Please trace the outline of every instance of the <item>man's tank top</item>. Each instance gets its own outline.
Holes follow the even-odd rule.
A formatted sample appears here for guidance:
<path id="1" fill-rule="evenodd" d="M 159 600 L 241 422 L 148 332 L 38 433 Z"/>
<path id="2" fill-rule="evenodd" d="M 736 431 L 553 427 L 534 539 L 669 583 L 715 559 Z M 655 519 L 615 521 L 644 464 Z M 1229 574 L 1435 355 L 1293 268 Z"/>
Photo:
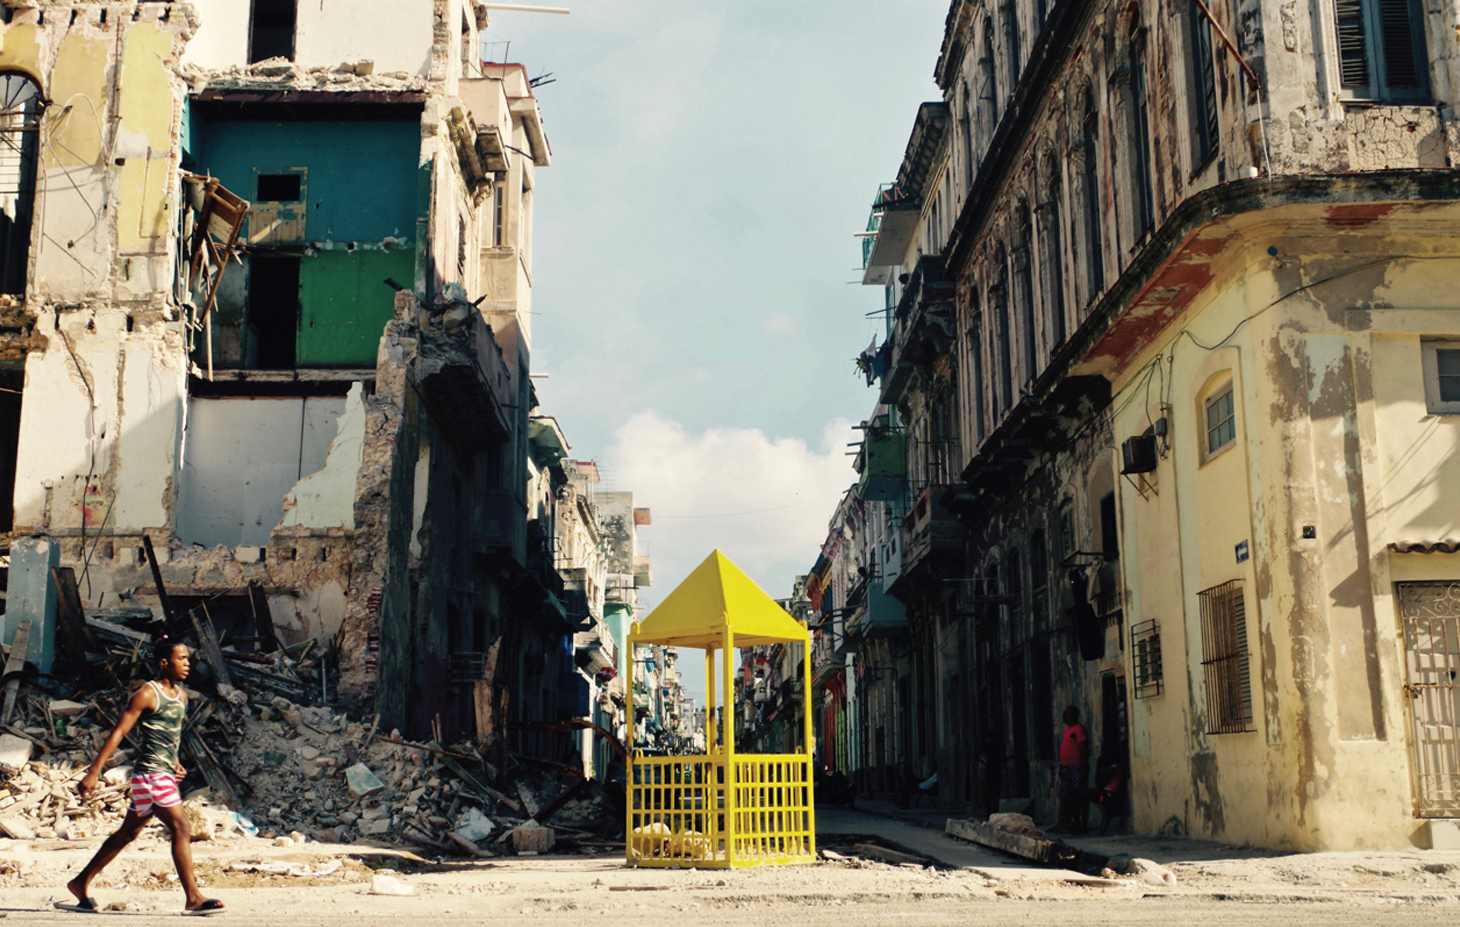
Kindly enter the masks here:
<path id="1" fill-rule="evenodd" d="M 148 682 L 156 693 L 158 701 L 157 708 L 145 713 L 138 723 L 140 755 L 133 767 L 140 772 L 173 774 L 176 770 L 182 727 L 186 711 L 186 698 L 180 691 L 177 697 L 169 697 L 158 682 Z"/>

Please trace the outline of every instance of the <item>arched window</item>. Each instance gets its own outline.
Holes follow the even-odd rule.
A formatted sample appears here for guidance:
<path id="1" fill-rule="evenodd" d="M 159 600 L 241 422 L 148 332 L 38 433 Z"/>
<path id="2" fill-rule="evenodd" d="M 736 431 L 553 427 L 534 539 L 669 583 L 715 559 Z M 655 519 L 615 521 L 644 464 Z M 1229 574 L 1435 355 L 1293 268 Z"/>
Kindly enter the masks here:
<path id="1" fill-rule="evenodd" d="M 975 171 L 975 154 L 973 96 L 966 81 L 962 84 L 961 124 L 961 141 L 963 152 L 965 197 L 972 188 Z"/>
<path id="2" fill-rule="evenodd" d="M 1083 94 L 1083 105 L 1080 111 L 1080 124 L 1081 142 L 1075 154 L 1080 164 L 1080 197 L 1084 240 L 1081 250 L 1084 269 L 1085 291 L 1082 295 L 1082 306 L 1088 306 L 1103 288 L 1103 247 L 1099 173 L 1099 116 L 1092 89 L 1086 84 Z"/>
<path id="3" fill-rule="evenodd" d="M 1045 532 L 1041 527 L 1032 534 L 1030 544 L 1030 576 L 1032 624 L 1033 633 L 1037 635 L 1046 629 L 1049 620 L 1048 597 L 1049 579 L 1048 556 Z"/>
<path id="4" fill-rule="evenodd" d="M 1000 113 L 1000 103 L 997 73 L 997 62 L 994 46 L 992 21 L 986 18 L 983 23 L 982 52 L 979 62 L 979 70 L 983 77 L 979 98 L 979 116 L 981 140 L 980 148 L 984 147 L 991 139 L 996 127 Z"/>
<path id="5" fill-rule="evenodd" d="M 989 290 L 989 304 L 992 317 L 997 383 L 995 406 L 995 425 L 1013 404 L 1013 387 L 1008 274 L 1004 246 L 1000 242 L 995 248 L 993 256 L 992 279 Z"/>
<path id="6" fill-rule="evenodd" d="M 1010 631 L 1009 646 L 1017 646 L 1028 640 L 1029 633 L 1025 620 L 1026 613 L 1023 596 L 1021 557 L 1017 548 L 1013 548 L 1005 555 L 1003 592 L 1007 596 L 1006 617 L 1005 623 Z"/>
<path id="7" fill-rule="evenodd" d="M 983 314 L 977 304 L 975 295 L 973 308 L 966 330 L 966 346 L 967 356 L 962 366 L 966 384 L 965 393 L 970 422 L 967 432 L 971 441 L 970 454 L 982 444 L 985 432 L 984 370 L 983 347 L 984 341 L 982 331 Z"/>
<path id="8" fill-rule="evenodd" d="M 1000 18 L 1003 29 L 1003 41 L 1006 60 L 1007 75 L 1006 86 L 1011 94 L 1018 81 L 1021 61 L 1020 39 L 1017 12 L 1017 4 L 1012 0 L 1000 0 Z"/>
<path id="9" fill-rule="evenodd" d="M 1027 204 L 1021 199 L 1015 208 L 1012 254 L 1014 287 L 1013 292 L 1014 313 L 1019 325 L 1018 333 L 1020 364 L 1020 381 L 1024 384 L 1031 382 L 1038 373 L 1038 358 L 1033 291 L 1033 270 L 1030 251 L 1032 234 L 1030 214 Z"/>
<path id="10" fill-rule="evenodd" d="M 1140 21 L 1137 7 L 1130 38 L 1129 111 L 1128 117 L 1130 180 L 1133 187 L 1133 242 L 1140 240 L 1149 229 L 1154 219 L 1153 184 L 1154 180 L 1151 162 L 1149 134 L 1149 109 L 1146 67 L 1146 31 Z"/>
<path id="11" fill-rule="evenodd" d="M 1041 160 L 1040 183 L 1038 193 L 1040 197 L 1037 208 L 1039 224 L 1038 228 L 1040 288 L 1046 327 L 1046 341 L 1051 353 L 1063 344 L 1067 333 L 1066 329 L 1062 240 L 1063 212 L 1061 197 L 1062 190 L 1060 165 L 1049 151 Z"/>
<path id="12" fill-rule="evenodd" d="M 25 294 L 36 183 L 39 130 L 42 108 L 40 89 L 28 76 L 14 72 L 0 73 L 0 292 L 9 295 Z"/>

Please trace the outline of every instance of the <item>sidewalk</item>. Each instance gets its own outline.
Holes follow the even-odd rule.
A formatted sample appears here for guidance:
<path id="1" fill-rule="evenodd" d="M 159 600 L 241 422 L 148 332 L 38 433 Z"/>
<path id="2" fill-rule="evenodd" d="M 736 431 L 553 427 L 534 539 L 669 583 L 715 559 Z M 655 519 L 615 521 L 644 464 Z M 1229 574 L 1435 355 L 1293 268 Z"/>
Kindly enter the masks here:
<path id="1" fill-rule="evenodd" d="M 1170 869 L 1179 880 L 1175 889 L 1135 884 L 1144 892 L 1158 894 L 1201 894 L 1220 900 L 1268 901 L 1353 899 L 1359 897 L 1450 903 L 1460 901 L 1460 851 L 1414 850 L 1359 850 L 1342 852 L 1294 853 L 1190 838 L 1139 834 L 1094 834 L 1065 838 L 1065 843 L 1092 854 L 1149 859 Z M 859 833 L 872 835 L 937 861 L 940 866 L 968 869 L 994 880 L 1026 883 L 1071 881 L 1089 885 L 1090 878 L 1074 871 L 1031 865 L 943 834 L 947 819 L 965 817 L 961 812 L 942 809 L 901 809 L 887 802 L 858 801 L 854 810 L 818 809 L 818 834 Z"/>
<path id="2" fill-rule="evenodd" d="M 1087 876 L 1070 870 L 1032 865 L 950 836 L 942 832 L 947 817 L 957 815 L 946 811 L 934 826 L 930 812 L 921 813 L 912 821 L 893 814 L 895 807 L 887 803 L 857 802 L 856 810 L 822 807 L 816 810 L 818 845 L 825 845 L 839 836 L 858 836 L 875 837 L 890 847 L 931 859 L 941 868 L 970 870 L 986 878 L 1002 881 L 1045 881 L 1085 880 Z"/>

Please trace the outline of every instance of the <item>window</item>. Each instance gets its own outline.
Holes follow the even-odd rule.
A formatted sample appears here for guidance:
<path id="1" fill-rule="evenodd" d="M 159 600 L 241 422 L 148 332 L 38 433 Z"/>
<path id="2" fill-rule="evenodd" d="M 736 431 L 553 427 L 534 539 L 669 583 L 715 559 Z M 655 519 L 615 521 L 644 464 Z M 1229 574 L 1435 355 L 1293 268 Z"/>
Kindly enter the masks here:
<path id="1" fill-rule="evenodd" d="M 1003 413 L 1013 405 L 1013 387 L 1010 322 L 1009 318 L 1008 277 L 1004 251 L 1001 243 L 994 252 L 994 269 L 995 281 L 990 288 L 989 297 L 996 348 L 997 384 L 995 407 L 996 421 L 1001 420 Z"/>
<path id="2" fill-rule="evenodd" d="M 302 175 L 298 173 L 283 173 L 281 174 L 258 174 L 257 179 L 257 200 L 272 202 L 300 202 L 302 194 Z"/>
<path id="3" fill-rule="evenodd" d="M 1134 694 L 1137 700 L 1161 695 L 1163 686 L 1163 677 L 1160 633 L 1157 621 L 1153 619 L 1131 626 L 1131 656 L 1135 679 Z"/>
<path id="4" fill-rule="evenodd" d="M 1205 403 L 1206 425 L 1206 455 L 1208 459 L 1235 442 L 1235 421 L 1233 385 L 1229 383 Z"/>
<path id="5" fill-rule="evenodd" d="M 1038 204 L 1041 296 L 1046 317 L 1046 335 L 1051 352 L 1064 342 L 1066 335 L 1064 288 L 1064 276 L 1062 270 L 1060 179 L 1058 165 L 1050 155 L 1046 160 L 1045 179 L 1042 192 L 1044 199 Z"/>
<path id="6" fill-rule="evenodd" d="M 294 60 L 295 52 L 295 35 L 297 12 L 297 0 L 253 0 L 250 29 L 249 62 L 253 63 L 276 57 Z"/>
<path id="7" fill-rule="evenodd" d="M 26 76 L 16 73 L 0 73 L 0 293 L 23 296 L 26 288 L 36 177 L 41 106 L 38 86 Z"/>
<path id="8" fill-rule="evenodd" d="M 1154 182 L 1149 143 L 1149 125 L 1144 28 L 1137 27 L 1131 39 L 1132 51 L 1132 65 L 1130 70 L 1129 115 L 1131 181 L 1134 188 L 1133 219 L 1134 241 L 1139 241 L 1152 224 L 1154 215 L 1153 188 Z"/>
<path id="9" fill-rule="evenodd" d="M 1189 76 L 1193 90 L 1188 95 L 1193 127 L 1192 155 L 1194 168 L 1202 167 L 1216 151 L 1218 134 L 1218 115 L 1212 29 L 1198 0 L 1191 0 L 1188 10 L 1188 18 L 1191 50 Z"/>
<path id="10" fill-rule="evenodd" d="M 1101 497 L 1099 507 L 1102 548 L 1101 552 L 1106 560 L 1114 560 L 1119 558 L 1119 534 L 1116 507 L 1116 495 L 1112 490 Z"/>
<path id="11" fill-rule="evenodd" d="M 1207 733 L 1215 734 L 1252 731 L 1251 677 L 1243 590 L 1239 579 L 1199 592 L 1202 638 L 1202 660 L 1207 702 Z"/>
<path id="12" fill-rule="evenodd" d="M 1083 163 L 1081 189 L 1085 237 L 1084 250 L 1086 291 L 1083 302 L 1088 306 L 1104 288 L 1103 265 L 1102 209 L 1100 196 L 1098 127 L 1099 119 L 1093 92 L 1088 85 L 1085 89 L 1085 107 L 1082 115 L 1083 137 L 1079 153 Z"/>
<path id="13" fill-rule="evenodd" d="M 504 184 L 498 183 L 494 189 L 493 222 L 492 243 L 493 247 L 502 247 L 505 243 L 506 232 L 505 227 L 505 208 L 506 190 Z"/>
<path id="14" fill-rule="evenodd" d="M 984 389 L 984 368 L 982 349 L 981 319 L 977 316 L 968 331 L 970 361 L 964 368 L 969 371 L 972 417 L 973 444 L 975 448 L 982 444 L 985 430 Z"/>
<path id="15" fill-rule="evenodd" d="M 1334 6 L 1339 57 L 1340 81 L 1345 97 L 1358 100 L 1410 101 L 1424 99 L 1427 92 L 1426 55 L 1422 24 L 1424 11 L 1413 0 L 1335 0 Z"/>
<path id="16" fill-rule="evenodd" d="M 1030 215 L 1027 205 L 1021 201 L 1016 208 L 1014 224 L 1013 258 L 1014 268 L 1014 302 L 1019 326 L 1018 337 L 1020 348 L 1021 382 L 1026 384 L 1033 381 L 1038 371 L 1038 356 L 1033 298 L 1033 272 L 1030 249 L 1032 234 Z"/>
<path id="17" fill-rule="evenodd" d="M 1422 346 L 1422 362 L 1427 410 L 1432 414 L 1460 415 L 1460 341 L 1450 342 L 1425 342 Z"/>

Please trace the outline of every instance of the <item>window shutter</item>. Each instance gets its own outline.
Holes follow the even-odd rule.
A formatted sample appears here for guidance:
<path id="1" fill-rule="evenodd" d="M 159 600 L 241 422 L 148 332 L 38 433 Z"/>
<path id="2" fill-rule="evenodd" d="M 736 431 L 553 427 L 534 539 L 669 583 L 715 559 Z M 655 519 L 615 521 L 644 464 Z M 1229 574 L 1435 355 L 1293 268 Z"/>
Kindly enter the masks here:
<path id="1" fill-rule="evenodd" d="M 1363 0 L 1336 0 L 1336 10 L 1339 54 L 1342 86 L 1350 88 L 1370 86 L 1370 82 L 1364 6 Z"/>
<path id="2" fill-rule="evenodd" d="M 1379 0 L 1378 4 L 1383 33 L 1383 49 L 1386 67 L 1386 84 L 1391 87 L 1416 87 L 1420 85 L 1416 56 L 1416 31 L 1413 27 L 1410 0 Z"/>

